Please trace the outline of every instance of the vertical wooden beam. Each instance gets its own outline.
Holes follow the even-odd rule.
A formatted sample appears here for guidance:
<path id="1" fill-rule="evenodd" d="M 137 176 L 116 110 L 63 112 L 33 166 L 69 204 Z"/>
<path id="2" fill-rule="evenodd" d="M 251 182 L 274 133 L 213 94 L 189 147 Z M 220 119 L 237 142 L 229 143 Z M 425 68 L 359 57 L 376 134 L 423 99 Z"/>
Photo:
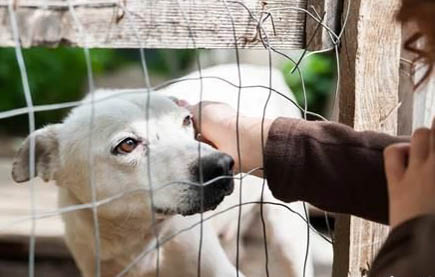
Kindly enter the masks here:
<path id="1" fill-rule="evenodd" d="M 343 15 L 350 8 L 350 15 L 347 22 L 341 48 L 340 59 L 341 70 L 340 109 L 339 121 L 353 127 L 357 130 L 374 130 L 392 134 L 397 134 L 397 120 L 399 81 L 399 68 L 401 49 L 401 27 L 394 19 L 396 13 L 400 6 L 400 0 L 381 1 L 369 0 L 344 0 Z M 367 276 L 370 265 L 389 232 L 387 227 L 355 217 L 341 216 L 337 223 L 337 238 L 333 272 L 335 276 Z"/>
<path id="2" fill-rule="evenodd" d="M 338 29 L 339 25 L 339 11 L 341 0 L 307 0 L 307 10 L 312 14 L 317 17 L 323 18 L 323 24 L 329 27 L 332 31 L 336 33 Z M 332 41 L 327 29 L 319 25 L 319 23 L 310 16 L 308 14 L 306 17 L 306 42 L 307 46 L 306 49 L 312 51 L 326 49 L 330 48 L 334 46 L 333 41 Z M 312 41 L 309 40 L 312 38 Z"/>
<path id="3" fill-rule="evenodd" d="M 398 135 L 408 135 L 412 134 L 413 126 L 414 86 L 414 84 L 416 81 L 413 75 L 413 67 L 412 63 L 413 55 L 402 47 L 400 70 L 399 98 L 401 105 L 398 111 Z M 409 25 L 404 25 L 402 29 L 402 45 L 404 45 L 406 39 L 410 37 L 416 30 L 415 26 Z"/>

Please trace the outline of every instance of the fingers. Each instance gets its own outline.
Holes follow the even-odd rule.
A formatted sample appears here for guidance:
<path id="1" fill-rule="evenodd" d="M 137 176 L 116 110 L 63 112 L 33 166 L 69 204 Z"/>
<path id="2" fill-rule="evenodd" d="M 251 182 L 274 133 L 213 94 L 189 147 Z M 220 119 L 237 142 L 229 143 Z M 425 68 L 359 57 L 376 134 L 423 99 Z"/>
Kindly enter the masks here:
<path id="1" fill-rule="evenodd" d="M 197 133 L 195 137 L 195 139 L 199 141 L 200 142 L 202 142 L 208 144 L 214 148 L 218 148 L 213 142 L 209 140 L 199 133 Z"/>
<path id="2" fill-rule="evenodd" d="M 198 103 L 194 105 L 189 104 L 187 101 L 183 100 L 178 100 L 177 103 L 178 105 L 187 109 L 195 116 L 193 117 L 198 117 L 199 111 L 200 109 L 203 110 L 207 108 L 208 106 L 217 105 L 225 105 L 224 103 L 209 101 L 203 101 Z"/>
<path id="3" fill-rule="evenodd" d="M 426 160 L 429 154 L 430 148 L 431 132 L 429 129 L 425 128 L 420 128 L 415 131 L 412 136 L 411 141 L 410 160 L 410 164 L 411 166 L 415 165 L 419 165 Z"/>
<path id="4" fill-rule="evenodd" d="M 384 156 L 386 176 L 387 176 L 388 184 L 390 185 L 397 182 L 402 178 L 405 173 L 407 167 L 408 159 L 410 148 L 410 143 L 399 143 L 401 144 L 396 144 L 388 146 L 384 151 Z"/>
<path id="5" fill-rule="evenodd" d="M 185 108 L 189 110 L 191 112 L 193 119 L 194 124 L 196 129 L 198 130 L 204 123 L 207 124 L 207 119 L 209 118 L 206 110 L 207 106 L 214 104 L 216 104 L 215 102 L 205 101 L 198 103 L 194 105 L 186 105 Z M 201 120 L 201 126 L 199 126 L 200 122 Z"/>

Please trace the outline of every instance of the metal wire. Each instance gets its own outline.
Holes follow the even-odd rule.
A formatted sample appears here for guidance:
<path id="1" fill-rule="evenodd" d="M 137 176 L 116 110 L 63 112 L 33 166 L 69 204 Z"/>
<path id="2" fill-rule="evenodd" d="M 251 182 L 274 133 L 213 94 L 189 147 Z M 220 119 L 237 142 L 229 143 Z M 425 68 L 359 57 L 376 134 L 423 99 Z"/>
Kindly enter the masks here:
<path id="1" fill-rule="evenodd" d="M 150 106 L 150 92 L 178 82 L 196 80 L 200 81 L 200 103 L 203 97 L 203 79 L 210 79 L 220 80 L 238 89 L 237 105 L 236 136 L 237 152 L 240 170 L 242 168 L 240 148 L 240 133 L 239 129 L 241 90 L 245 88 L 262 88 L 268 90 L 268 96 L 263 108 L 261 127 L 261 144 L 263 157 L 265 148 L 264 137 L 264 124 L 268 103 L 273 93 L 278 94 L 301 110 L 305 119 L 310 115 L 326 120 L 323 116 L 309 111 L 303 75 L 300 66 L 303 60 L 313 54 L 306 51 L 296 61 L 273 47 L 263 26 L 264 22 L 270 18 L 273 26 L 273 12 L 285 9 L 289 9 L 305 13 L 318 23 L 318 29 L 323 28 L 327 30 L 334 47 L 316 52 L 335 51 L 337 60 L 337 69 L 339 73 L 338 45 L 343 34 L 343 29 L 337 36 L 324 22 L 325 13 L 321 17 L 314 9 L 314 14 L 305 9 L 296 7 L 274 8 L 261 11 L 258 16 L 253 14 L 242 1 L 228 1 L 224 0 L 223 4 L 228 13 L 228 17 L 231 21 L 234 40 L 234 46 L 238 75 L 238 84 L 233 83 L 218 76 L 203 76 L 199 52 L 195 57 L 198 70 L 199 78 L 183 78 L 171 80 L 153 88 L 150 83 L 143 43 L 136 28 L 133 30 L 139 43 L 142 68 L 143 68 L 147 98 L 145 115 L 147 132 L 149 135 L 149 127 L 148 123 Z M 305 276 L 309 254 L 310 236 L 311 230 L 329 242 L 331 241 L 311 227 L 307 208 L 304 202 L 305 218 L 284 204 L 264 201 L 265 180 L 262 184 L 260 201 L 242 202 L 242 187 L 243 179 L 250 174 L 232 178 L 240 181 L 239 203 L 220 212 L 204 218 L 203 212 L 203 189 L 214 182 L 227 177 L 223 176 L 204 182 L 202 174 L 201 146 L 198 142 L 199 174 L 199 183 L 180 181 L 172 182 L 155 189 L 151 179 L 151 164 L 150 155 L 147 156 L 147 170 L 150 189 L 142 188 L 124 192 L 109 198 L 97 200 L 95 182 L 94 161 L 90 154 L 88 163 L 91 170 L 90 182 L 92 194 L 92 202 L 88 203 L 61 208 L 54 211 L 36 214 L 34 204 L 33 185 L 30 186 L 31 194 L 32 211 L 31 216 L 18 219 L 11 224 L 0 226 L 0 229 L 28 220 L 32 220 L 32 228 L 30 237 L 29 260 L 29 276 L 34 276 L 34 251 L 35 237 L 34 230 L 35 220 L 86 209 L 92 209 L 95 233 L 95 275 L 99 277 L 101 273 L 100 262 L 100 239 L 97 209 L 100 205 L 105 205 L 132 193 L 149 192 L 152 217 L 152 227 L 157 241 L 130 262 L 117 276 L 123 276 L 144 257 L 153 251 L 157 251 L 156 275 L 159 276 L 159 248 L 167 242 L 184 232 L 190 230 L 199 225 L 200 231 L 197 271 L 197 275 L 201 277 L 201 259 L 203 236 L 203 223 L 234 208 L 238 208 L 237 242 L 236 253 L 236 275 L 239 276 L 240 268 L 239 264 L 242 215 L 242 207 L 246 205 L 260 205 L 260 215 L 262 226 L 265 255 L 265 274 L 269 277 L 269 256 L 263 205 L 275 205 L 286 209 L 298 215 L 307 225 L 307 241 L 303 271 Z M 199 222 L 166 237 L 160 239 L 156 226 L 153 195 L 157 190 L 172 185 L 198 185 L 201 190 L 201 213 Z M 257 24 L 257 33 L 268 53 L 269 86 L 243 86 L 240 65 L 240 58 L 238 42 L 233 15 L 228 7 L 228 3 L 238 4 L 243 7 Z M 10 18 L 16 44 L 16 54 L 20 69 L 27 106 L 23 108 L 0 112 L 0 119 L 27 113 L 29 117 L 29 133 L 34 132 L 34 112 L 69 108 L 81 105 L 91 105 L 89 151 L 93 146 L 94 104 L 116 96 L 116 94 L 93 101 L 95 89 L 89 52 L 86 35 L 75 12 L 73 4 L 68 0 L 68 7 L 77 28 L 77 32 L 83 41 L 89 85 L 90 100 L 47 105 L 33 106 L 24 62 L 20 45 L 18 28 L 12 4 L 14 0 L 9 0 L 9 8 Z M 293 62 L 294 66 L 290 73 L 297 71 L 301 80 L 304 97 L 303 108 L 288 96 L 272 88 L 272 52 L 280 55 Z M 196 48 L 195 35 L 191 27 L 190 22 L 179 0 L 176 1 L 186 23 L 194 48 Z M 35 141 L 30 135 L 30 177 L 35 176 L 34 159 Z M 111 3 L 122 9 L 131 21 L 132 14 L 122 2 Z M 133 93 L 143 93 L 143 90 L 123 90 L 118 94 Z M 199 134 L 201 131 L 201 104 L 199 110 Z M 338 77 L 334 96 L 337 94 L 340 81 Z M 348 10 L 344 22 L 345 26 L 349 15 Z M 329 224 L 327 221 L 328 231 L 331 235 Z"/>
<path id="2" fill-rule="evenodd" d="M 56 104 L 38 105 L 32 107 L 35 112 L 63 109 L 75 107 L 81 105 L 88 105 L 92 103 L 88 100 L 83 100 L 81 101 L 75 101 Z M 145 91 L 142 89 L 119 89 L 118 92 L 95 100 L 95 104 L 117 97 L 121 95 L 134 94 L 139 94 Z M 221 77 L 217 76 L 202 76 L 202 79 L 212 79 L 221 81 L 226 83 L 234 87 L 243 89 L 256 88 L 261 88 L 269 91 L 269 87 L 262 85 L 255 85 L 239 86 Z M 29 109 L 27 108 L 20 108 L 14 109 L 7 111 L 0 112 L 0 119 L 12 117 L 28 113 Z M 163 83 L 159 85 L 153 87 L 152 90 L 158 90 L 173 84 L 182 82 L 198 80 L 201 78 L 193 78 L 182 78 L 170 80 Z M 284 93 L 277 90 L 271 87 L 272 92 L 278 95 L 288 101 L 302 112 L 305 110 L 294 100 Z M 329 120 L 317 113 L 313 112 L 307 111 L 307 115 L 310 115 L 319 119 L 325 121 Z M 291 59 L 290 57 L 287 58 Z"/>
<path id="3" fill-rule="evenodd" d="M 88 81 L 88 87 L 91 100 L 91 112 L 89 126 L 88 151 L 88 165 L 90 169 L 90 177 L 89 177 L 91 192 L 91 197 L 93 205 L 92 210 L 92 215 L 94 227 L 95 258 L 95 277 L 101 277 L 101 262 L 100 249 L 101 245 L 98 215 L 97 207 L 95 204 L 97 200 L 97 194 L 95 180 L 95 172 L 94 168 L 95 162 L 94 157 L 90 154 L 93 146 L 94 121 L 95 115 L 95 102 L 94 104 L 95 89 L 91 59 L 87 41 L 87 37 L 84 31 L 80 21 L 70 0 L 67 0 L 69 12 L 70 12 L 77 30 L 77 34 L 83 41 L 83 47 L 86 65 Z"/>
<path id="4" fill-rule="evenodd" d="M 28 111 L 29 137 L 29 179 L 32 179 L 35 175 L 35 137 L 31 135 L 35 129 L 35 118 L 31 93 L 25 63 L 22 52 L 18 25 L 13 5 L 13 1 L 9 0 L 8 5 L 8 10 L 10 18 L 10 22 L 16 46 L 15 49 L 16 58 L 19 66 L 24 95 Z M 29 265 L 28 276 L 30 277 L 34 277 L 35 249 L 35 245 L 36 241 L 35 234 L 36 223 L 34 218 L 36 214 L 34 186 L 34 182 L 31 182 L 29 188 L 30 192 L 31 214 L 32 218 L 31 223 L 31 227 L 29 239 L 29 244 L 28 267 Z"/>
<path id="5" fill-rule="evenodd" d="M 269 69 L 270 75 L 271 73 L 271 50 L 279 54 L 286 56 L 286 55 L 277 50 L 270 46 L 267 32 L 266 32 L 262 26 L 265 21 L 261 19 L 257 20 L 254 18 L 257 22 L 259 31 L 258 32 L 262 40 L 263 44 L 268 51 L 269 55 Z M 306 91 L 302 73 L 299 67 L 300 63 L 307 52 L 305 50 L 296 64 L 289 56 L 288 60 L 292 60 L 295 65 L 291 73 L 296 69 L 298 70 L 299 76 L 301 80 L 303 90 L 304 98 L 304 107 L 303 111 L 304 119 L 307 120 L 307 109 L 308 111 Z M 307 241 L 305 257 L 304 256 L 303 275 L 305 277 L 306 275 L 306 268 L 309 255 L 310 239 L 310 233 L 308 213 L 306 207 L 306 203 L 303 204 L 307 223 Z M 267 277 L 269 274 L 268 268 L 267 249 L 267 239 L 266 235 L 264 219 L 263 210 L 263 206 L 261 203 L 260 207 L 261 211 L 261 218 L 263 226 L 263 233 L 265 246 L 266 264 L 266 271 Z M 262 154 L 264 158 L 264 122 L 267 105 L 271 95 L 271 91 L 269 91 L 268 99 L 265 104 L 262 119 L 261 133 L 262 147 Z M 261 200 L 263 200 L 264 187 L 265 183 L 265 179 L 264 178 L 262 187 Z M 271 79 L 271 74 L 269 78 L 269 88 L 272 88 Z M 311 44 L 314 37 L 314 33 L 311 39 L 309 40 L 308 45 Z M 253 17 L 252 13 L 249 12 L 249 16 Z M 322 18 L 318 26 L 323 22 Z M 241 5 L 245 8 L 247 7 L 244 4 Z M 268 16 L 272 15 L 268 12 Z"/>
<path id="6" fill-rule="evenodd" d="M 160 242 L 159 233 L 156 222 L 154 195 L 153 182 L 151 174 L 151 151 L 150 147 L 146 156 L 147 162 L 147 167 L 146 165 L 149 188 L 150 186 L 149 193 L 150 205 L 152 228 L 153 234 L 156 241 L 155 247 L 156 253 L 156 276 L 159 277 L 160 275 Z M 145 53 L 143 42 L 140 37 L 136 25 L 132 24 L 134 33 L 137 40 L 140 46 L 139 50 L 142 69 L 144 76 L 144 80 L 147 96 L 146 98 L 145 109 L 146 133 L 147 137 L 146 139 L 149 141 L 149 135 L 150 131 L 149 124 L 149 116 L 150 104 L 151 100 L 150 98 L 152 90 L 148 70 Z M 127 19 L 128 20 L 132 21 L 132 15 L 130 11 L 126 8 L 121 1 L 120 7 L 126 15 Z M 150 4 L 150 9 L 152 9 L 152 1 L 148 4 Z"/>
<path id="7" fill-rule="evenodd" d="M 73 205 L 57 209 L 50 211 L 42 212 L 38 213 L 33 216 L 24 216 L 8 223 L 9 224 L 0 225 L 0 230 L 4 230 L 14 225 L 18 224 L 34 219 L 36 220 L 59 216 L 60 215 L 86 209 L 92 209 L 94 205 L 91 201 L 88 203 Z M 97 201 L 95 204 L 98 207 L 110 204 L 112 202 L 123 198 L 133 194 L 142 192 L 145 193 L 149 192 L 149 189 L 143 188 L 138 188 L 125 191 L 112 196 Z M 253 173 L 258 170 L 262 170 L 262 168 L 256 168 L 244 174 L 241 174 L 241 177 L 220 176 L 203 183 L 202 185 L 205 186 L 213 185 L 214 183 L 223 179 L 229 179 L 238 180 L 243 179 L 249 176 Z M 154 193 L 160 190 L 169 186 L 177 185 L 196 186 L 201 186 L 201 184 L 193 182 L 187 181 L 174 181 L 160 186 L 156 189 L 154 189 Z M 285 206 L 288 210 L 297 215 L 303 220 L 306 221 L 306 220 L 303 216 L 286 205 L 279 203 L 275 203 L 273 204 Z M 310 227 L 313 231 L 317 232 L 320 237 L 327 241 L 331 243 L 329 239 L 311 227 Z M 239 207 L 236 204 L 235 207 Z M 256 203 L 260 203 L 260 202 L 254 202 Z M 249 202 L 250 203 L 255 203 L 253 202 Z"/>
<path id="8" fill-rule="evenodd" d="M 228 7 L 227 1 L 223 0 L 223 3 L 231 22 L 232 27 L 232 31 L 234 42 L 235 56 L 236 58 L 238 83 L 239 87 L 237 93 L 236 116 L 236 144 L 237 150 L 238 166 L 239 170 L 242 170 L 242 164 L 240 144 L 240 115 L 241 93 L 241 88 L 242 84 L 240 64 L 240 59 L 237 40 L 237 35 L 235 30 L 234 19 Z M 240 271 L 240 241 L 241 229 L 242 207 L 242 195 L 243 183 L 240 179 L 239 188 L 239 205 L 237 221 L 236 246 L 236 276 L 239 277 Z"/>
<path id="9" fill-rule="evenodd" d="M 201 275 L 201 262 L 203 243 L 203 222 L 204 200 L 204 187 L 202 184 L 200 187 L 200 234 L 198 250 L 197 271 L 197 276 L 200 277 Z M 198 122 L 198 128 L 197 133 L 201 135 L 202 127 L 202 107 L 203 91 L 203 87 L 202 68 L 199 54 L 197 49 L 195 51 L 195 59 L 198 72 L 200 85 L 199 94 L 199 100 L 198 115 L 199 113 Z M 182 15 L 183 19 L 187 24 L 188 33 L 191 40 L 194 48 L 196 49 L 196 45 L 195 34 L 191 26 L 191 23 L 181 5 L 179 0 L 177 0 L 178 9 Z M 198 153 L 198 159 L 199 183 L 203 184 L 204 180 L 203 171 L 203 167 L 201 142 L 198 141 L 198 145 L 197 149 Z M 193 5 L 189 5 L 190 9 Z"/>

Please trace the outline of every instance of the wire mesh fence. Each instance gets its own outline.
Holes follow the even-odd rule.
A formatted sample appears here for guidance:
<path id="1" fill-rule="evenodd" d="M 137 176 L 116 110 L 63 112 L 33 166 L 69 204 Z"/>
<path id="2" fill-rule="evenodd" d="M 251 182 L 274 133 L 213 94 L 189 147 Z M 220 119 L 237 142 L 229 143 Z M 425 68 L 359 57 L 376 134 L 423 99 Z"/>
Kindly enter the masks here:
<path id="1" fill-rule="evenodd" d="M 147 186 L 124 190 L 102 198 L 96 183 L 102 183 L 96 166 L 100 161 L 92 154 L 100 142 L 95 120 L 99 104 L 127 95 L 144 95 L 141 103 L 144 107 L 145 141 L 153 141 L 150 135 L 154 126 L 150 126 L 153 101 L 152 95 L 178 84 L 189 83 L 199 91 L 195 92 L 200 103 L 208 98 L 203 97 L 207 81 L 219 82 L 233 88 L 237 92 L 236 111 L 236 140 L 238 168 L 242 169 L 240 144 L 239 121 L 241 116 L 242 90 L 253 89 L 260 89 L 265 97 L 261 113 L 261 146 L 263 156 L 265 151 L 264 132 L 264 123 L 271 98 L 277 97 L 291 109 L 297 108 L 305 119 L 309 116 L 316 117 L 320 120 L 327 120 L 323 115 L 309 111 L 303 76 L 300 66 L 304 59 L 316 53 L 331 52 L 335 53 L 337 70 L 340 71 L 338 48 L 343 35 L 344 28 L 337 34 L 323 23 L 325 15 L 311 7 L 307 9 L 284 5 L 280 8 L 267 8 L 254 12 L 242 1 L 219 1 L 232 27 L 232 34 L 236 71 L 235 82 L 219 76 L 207 75 L 201 60 L 200 51 L 195 52 L 196 75 L 171 80 L 155 87 L 151 86 L 145 51 L 146 44 L 139 30 L 131 23 L 133 36 L 138 44 L 145 89 L 119 90 L 104 96 L 98 95 L 93 74 L 87 32 L 81 23 L 76 11 L 80 3 L 68 0 L 59 2 L 71 16 L 77 38 L 81 41 L 87 66 L 88 96 L 82 101 L 41 105 L 34 105 L 26 68 L 26 62 L 23 57 L 20 36 L 25 30 L 21 29 L 16 14 L 20 4 L 11 0 L 8 4 L 8 15 L 14 38 L 16 59 L 20 69 L 23 91 L 26 101 L 26 107 L 0 112 L 0 119 L 10 118 L 19 115 L 28 114 L 29 134 L 35 134 L 35 113 L 46 111 L 79 107 L 88 107 L 89 119 L 82 128 L 87 130 L 84 137 L 77 139 L 85 141 L 86 150 L 85 165 L 89 174 L 86 181 L 89 185 L 87 201 L 61 207 L 53 211 L 37 212 L 35 205 L 35 192 L 37 188 L 32 181 L 28 183 L 31 207 L 29 216 L 22 217 L 10 222 L 1 222 L 0 229 L 16 224 L 31 221 L 29 237 L 28 276 L 35 276 L 35 227 L 38 220 L 50 217 L 90 211 L 91 233 L 92 242 L 88 241 L 93 252 L 88 261 L 86 276 L 134 276 L 145 267 L 152 268 L 152 273 L 156 276 L 162 275 L 162 268 L 176 266 L 166 263 L 165 247 L 190 230 L 198 228 L 198 236 L 189 238 L 197 241 L 196 264 L 186 266 L 195 266 L 195 276 L 210 276 L 204 266 L 204 262 L 212 249 L 207 249 L 204 240 L 209 240 L 204 224 L 219 216 L 237 210 L 237 226 L 236 230 L 234 276 L 243 276 L 240 270 L 244 208 L 251 206 L 258 206 L 264 246 L 264 269 L 263 276 L 270 276 L 270 256 L 271 248 L 267 222 L 264 207 L 273 207 L 294 215 L 306 225 L 305 246 L 301 264 L 302 268 L 294 272 L 300 272 L 300 276 L 309 276 L 310 238 L 313 234 L 332 244 L 331 238 L 315 230 L 310 224 L 307 206 L 303 204 L 302 213 L 279 201 L 270 201 L 271 197 L 265 197 L 266 179 L 261 180 L 261 194 L 257 201 L 244 201 L 243 187 L 249 184 L 251 173 L 263 170 L 259 168 L 231 177 L 221 175 L 206 181 L 203 175 L 205 151 L 204 144 L 198 142 L 195 151 L 198 162 L 198 170 L 199 174 L 197 182 L 174 178 L 171 182 L 162 183 L 152 178 L 153 173 L 160 164 L 152 160 L 154 148 L 148 146 L 142 171 Z M 101 251 L 104 238 L 100 232 L 101 228 L 107 228 L 107 222 L 98 211 L 105 207 L 119 207 L 119 201 L 123 201 L 124 205 L 138 193 L 147 199 L 148 206 L 138 206 L 147 210 L 143 213 L 150 213 L 150 224 L 146 227 L 152 235 L 147 244 L 121 263 L 107 270 L 107 253 Z M 333 47 L 313 52 L 303 51 L 296 60 L 274 46 L 272 37 L 279 31 L 274 28 L 274 18 L 281 10 L 290 10 L 313 19 L 318 25 L 317 29 L 323 29 L 327 31 Z M 161 223 L 163 219 L 155 203 L 155 194 L 172 186 L 199 187 L 200 203 L 199 220 L 170 233 L 162 232 Z M 267 52 L 267 74 L 263 77 L 267 84 L 246 84 L 239 53 L 241 37 L 237 35 L 234 16 L 229 8 L 230 4 L 247 13 L 256 26 L 256 32 L 253 37 L 258 40 Z M 238 199 L 234 204 L 220 211 L 204 213 L 204 189 L 228 178 L 238 181 Z M 304 94 L 304 104 L 300 105 L 287 92 L 274 89 L 273 56 L 280 56 L 292 62 L 295 66 L 286 74 L 298 74 L 301 81 Z M 37 169 L 38 142 L 35 135 L 30 135 L 28 141 L 28 179 L 36 177 L 41 169 Z M 186 11 L 185 1 L 175 1 L 184 21 L 185 31 L 193 48 L 197 50 L 196 35 L 189 17 L 192 11 Z M 138 15 L 126 5 L 126 1 L 116 1 L 111 4 L 118 8 L 127 21 L 133 21 Z M 152 9 L 159 9 L 158 1 L 142 4 Z M 196 131 L 201 134 L 201 114 L 202 105 L 199 104 L 199 127 Z M 45 9 L 54 9 L 52 1 L 47 1 Z M 338 77 L 335 87 L 334 98 L 337 93 L 340 81 Z M 194 2 L 190 1 L 187 9 L 194 9 Z M 347 10 L 343 23 L 345 27 L 349 14 Z M 314 35 L 306 40 L 308 45 L 313 41 Z M 43 3 L 35 2 L 38 7 L 43 8 Z M 263 26 L 269 21 L 273 28 Z M 153 257 L 145 262 L 148 257 Z"/>

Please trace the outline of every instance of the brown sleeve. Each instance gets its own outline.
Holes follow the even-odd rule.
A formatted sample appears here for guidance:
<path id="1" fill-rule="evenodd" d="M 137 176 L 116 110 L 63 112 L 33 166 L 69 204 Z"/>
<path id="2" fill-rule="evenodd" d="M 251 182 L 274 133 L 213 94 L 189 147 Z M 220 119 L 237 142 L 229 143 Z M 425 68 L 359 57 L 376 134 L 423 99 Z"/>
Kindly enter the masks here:
<path id="1" fill-rule="evenodd" d="M 410 220 L 395 228 L 390 234 L 387 240 L 378 254 L 372 265 L 369 276 L 371 277 L 396 276 L 435 276 L 435 215 L 427 215 Z"/>
<path id="2" fill-rule="evenodd" d="M 370 131 L 358 132 L 344 125 L 330 122 L 312 122 L 298 119 L 278 118 L 273 123 L 269 132 L 264 159 L 265 174 L 274 197 L 289 202 L 300 200 L 306 201 L 322 209 L 333 212 L 348 213 L 382 223 L 388 223 L 388 198 L 386 181 L 383 164 L 383 149 L 390 144 L 398 142 L 409 141 L 409 137 L 395 137 Z"/>

